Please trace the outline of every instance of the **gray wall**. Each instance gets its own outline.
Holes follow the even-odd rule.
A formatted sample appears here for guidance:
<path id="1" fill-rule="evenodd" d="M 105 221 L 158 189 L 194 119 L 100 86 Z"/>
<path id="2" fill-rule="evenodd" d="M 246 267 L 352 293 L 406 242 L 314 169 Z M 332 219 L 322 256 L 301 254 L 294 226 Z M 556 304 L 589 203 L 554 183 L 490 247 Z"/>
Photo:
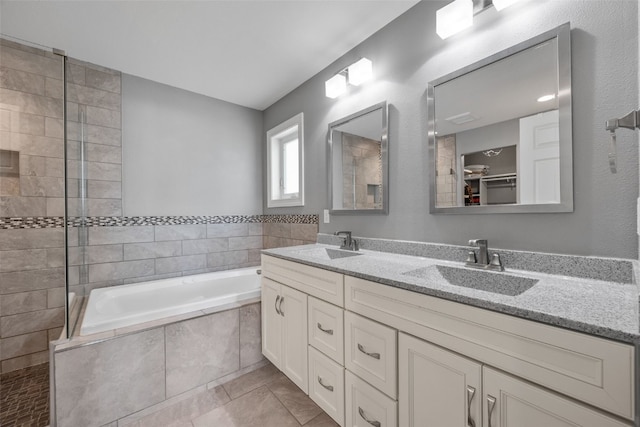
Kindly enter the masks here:
<path id="1" fill-rule="evenodd" d="M 610 174 L 607 159 L 608 141 L 604 121 L 638 107 L 638 1 L 596 1 L 556 0 L 523 2 L 500 13 L 492 8 L 476 16 L 474 28 L 443 41 L 435 33 L 435 12 L 448 2 L 423 1 L 266 110 L 264 116 L 264 130 L 268 129 L 301 111 L 305 113 L 305 170 L 306 206 L 298 208 L 265 209 L 266 213 L 320 213 L 328 205 L 325 164 L 327 124 L 353 112 L 383 100 L 390 103 L 390 212 L 388 216 L 331 216 L 331 224 L 320 224 L 321 233 L 351 228 L 356 235 L 457 244 L 462 244 L 470 238 L 488 238 L 492 247 L 550 252 L 637 258 L 636 201 L 638 194 L 638 132 L 620 132 L 618 138 L 618 174 Z M 428 213 L 428 176 L 426 129 L 426 86 L 428 82 L 557 26 L 571 21 L 573 80 L 574 213 L 557 214 L 463 215 L 433 215 Z M 375 80 L 334 100 L 324 97 L 324 82 L 336 71 L 354 62 L 363 55 L 373 60 Z"/>
<path id="2" fill-rule="evenodd" d="M 123 200 L 125 216 L 160 215 L 249 215 L 262 213 L 262 160 L 262 114 L 258 111 L 128 75 L 123 75 Z"/>

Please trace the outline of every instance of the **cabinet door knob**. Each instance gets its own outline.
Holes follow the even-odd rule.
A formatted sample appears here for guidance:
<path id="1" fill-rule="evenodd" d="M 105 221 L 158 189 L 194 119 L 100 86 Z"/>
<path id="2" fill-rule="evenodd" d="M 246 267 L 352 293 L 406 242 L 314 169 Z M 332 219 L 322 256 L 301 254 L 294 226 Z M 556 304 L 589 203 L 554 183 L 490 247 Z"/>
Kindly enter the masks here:
<path id="1" fill-rule="evenodd" d="M 381 423 L 378 421 L 368 419 L 364 412 L 364 410 L 360 407 L 358 407 L 358 410 L 359 414 L 362 418 L 364 420 L 371 425 L 375 427 L 381 427 Z"/>
<path id="2" fill-rule="evenodd" d="M 329 335 L 333 335 L 333 329 L 324 329 L 321 324 L 321 323 L 318 322 L 317 324 L 317 328 L 323 332 L 329 334 Z"/>
<path id="3" fill-rule="evenodd" d="M 335 391 L 334 390 L 334 387 L 330 385 L 325 385 L 323 382 L 321 377 L 319 375 L 317 378 L 319 384 L 326 389 L 331 392 Z"/>
<path id="4" fill-rule="evenodd" d="M 280 299 L 280 298 L 279 294 L 276 298 L 274 305 L 274 307 L 276 311 L 277 314 L 281 315 L 281 314 L 278 308 L 278 303 Z"/>
<path id="5" fill-rule="evenodd" d="M 367 352 L 362 345 L 358 343 L 357 346 L 358 350 L 366 355 L 378 360 L 381 358 L 380 353 L 371 352 Z"/>
<path id="6" fill-rule="evenodd" d="M 475 422 L 471 416 L 471 404 L 474 397 L 476 391 L 474 387 L 470 386 L 467 386 L 467 419 L 468 427 L 474 427 L 476 426 Z"/>
<path id="7" fill-rule="evenodd" d="M 492 427 L 492 415 L 496 402 L 496 398 L 490 395 L 487 395 L 487 399 L 488 419 L 488 427 Z"/>

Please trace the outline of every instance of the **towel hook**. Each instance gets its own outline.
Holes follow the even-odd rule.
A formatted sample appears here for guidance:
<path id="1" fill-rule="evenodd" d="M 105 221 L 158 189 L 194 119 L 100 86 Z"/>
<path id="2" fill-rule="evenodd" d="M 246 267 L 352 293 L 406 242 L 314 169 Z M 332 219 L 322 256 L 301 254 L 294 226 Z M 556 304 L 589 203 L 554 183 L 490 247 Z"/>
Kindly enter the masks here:
<path id="1" fill-rule="evenodd" d="M 617 173 L 617 152 L 616 129 L 620 128 L 633 129 L 640 129 L 640 110 L 634 110 L 621 118 L 606 120 L 606 128 L 610 133 L 610 147 L 608 156 L 610 169 L 612 173 Z"/>

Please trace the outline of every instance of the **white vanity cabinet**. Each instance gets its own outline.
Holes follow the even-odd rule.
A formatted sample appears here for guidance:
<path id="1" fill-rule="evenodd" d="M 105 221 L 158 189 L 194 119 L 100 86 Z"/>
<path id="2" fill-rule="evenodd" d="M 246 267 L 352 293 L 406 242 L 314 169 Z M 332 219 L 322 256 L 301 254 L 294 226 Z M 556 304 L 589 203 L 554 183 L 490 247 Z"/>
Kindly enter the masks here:
<path id="1" fill-rule="evenodd" d="M 267 278 L 262 278 L 263 307 L 262 312 L 262 338 L 263 354 L 279 369 L 286 375 L 301 389 L 307 394 L 308 389 L 307 350 L 307 295 L 288 286 L 279 284 Z"/>
<path id="2" fill-rule="evenodd" d="M 635 426 L 636 397 L 635 392 L 636 360 L 633 346 L 471 306 L 268 256 L 263 256 L 263 290 L 262 303 L 263 353 L 337 422 L 344 427 L 449 426 L 485 427 L 625 427 Z"/>
<path id="3" fill-rule="evenodd" d="M 399 424 L 404 427 L 441 426 L 470 426 L 480 427 L 482 411 L 482 364 L 406 334 L 400 333 L 398 342 L 399 380 Z"/>

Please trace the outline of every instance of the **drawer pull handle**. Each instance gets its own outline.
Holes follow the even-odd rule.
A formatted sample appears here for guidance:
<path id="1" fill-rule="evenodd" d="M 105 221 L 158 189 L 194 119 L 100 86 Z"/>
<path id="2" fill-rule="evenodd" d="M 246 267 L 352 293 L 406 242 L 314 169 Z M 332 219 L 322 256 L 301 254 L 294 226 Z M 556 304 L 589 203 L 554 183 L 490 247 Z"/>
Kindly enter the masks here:
<path id="1" fill-rule="evenodd" d="M 467 412 L 468 420 L 467 418 L 468 427 L 476 427 L 475 422 L 471 416 L 471 404 L 474 397 L 476 391 L 474 387 L 470 386 L 467 386 Z"/>
<path id="2" fill-rule="evenodd" d="M 381 427 L 381 423 L 378 421 L 368 419 L 365 414 L 363 409 L 360 407 L 358 407 L 358 410 L 359 414 L 366 422 L 375 427 Z"/>
<path id="3" fill-rule="evenodd" d="M 280 300 L 280 302 L 278 306 L 281 316 L 285 317 L 285 314 L 282 308 L 282 303 L 283 303 L 285 298 L 283 297 L 281 297 Z"/>
<path id="4" fill-rule="evenodd" d="M 316 378 L 318 379 L 318 383 L 323 387 L 329 391 L 332 392 L 334 391 L 334 387 L 330 385 L 325 385 L 323 382 L 321 377 L 319 376 Z"/>
<path id="5" fill-rule="evenodd" d="M 281 315 L 281 314 L 278 308 L 278 303 L 281 297 L 278 295 L 275 301 L 274 306 L 277 314 Z"/>
<path id="6" fill-rule="evenodd" d="M 324 329 L 321 324 L 321 323 L 318 322 L 317 325 L 318 329 L 325 333 L 330 334 L 328 335 L 333 335 L 333 329 Z"/>
<path id="7" fill-rule="evenodd" d="M 380 360 L 380 353 L 371 352 L 373 353 L 371 353 L 366 351 L 362 345 L 358 343 L 357 346 L 358 350 L 363 353 L 375 359 Z"/>
<path id="8" fill-rule="evenodd" d="M 492 415 L 496 402 L 496 398 L 490 395 L 487 395 L 487 399 L 488 419 L 488 427 L 492 427 Z"/>

